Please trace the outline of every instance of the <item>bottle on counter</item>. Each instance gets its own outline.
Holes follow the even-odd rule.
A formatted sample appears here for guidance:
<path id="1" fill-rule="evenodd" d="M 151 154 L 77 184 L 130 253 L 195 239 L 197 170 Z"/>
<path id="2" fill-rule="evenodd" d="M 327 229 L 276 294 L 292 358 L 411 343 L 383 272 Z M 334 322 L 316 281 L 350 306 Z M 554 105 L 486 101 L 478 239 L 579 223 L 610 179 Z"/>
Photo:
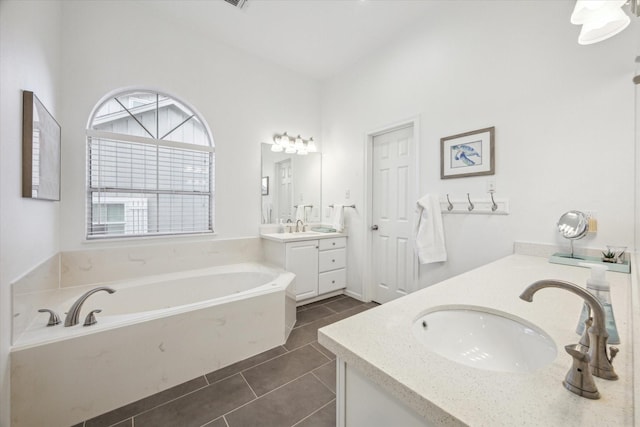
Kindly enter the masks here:
<path id="1" fill-rule="evenodd" d="M 605 323 L 606 329 L 609 335 L 608 344 L 620 344 L 620 340 L 615 320 L 610 293 L 610 285 L 605 276 L 607 269 L 605 265 L 586 263 L 581 263 L 580 266 L 591 268 L 591 277 L 586 281 L 587 289 L 590 292 L 597 298 L 604 307 L 605 315 Z M 580 319 L 576 328 L 576 333 L 582 335 L 584 331 L 585 323 L 589 314 L 589 307 L 585 301 L 581 314 Z"/>

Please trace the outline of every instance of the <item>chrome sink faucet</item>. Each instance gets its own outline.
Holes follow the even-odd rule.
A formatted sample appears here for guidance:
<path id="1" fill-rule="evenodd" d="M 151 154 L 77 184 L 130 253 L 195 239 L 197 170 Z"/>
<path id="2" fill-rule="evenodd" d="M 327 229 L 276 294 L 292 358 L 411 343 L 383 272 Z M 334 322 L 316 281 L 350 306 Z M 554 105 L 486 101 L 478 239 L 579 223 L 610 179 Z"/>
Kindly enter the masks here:
<path id="1" fill-rule="evenodd" d="M 611 362 L 618 350 L 612 347 L 611 352 L 612 356 L 609 358 L 607 352 L 607 347 L 608 333 L 606 329 L 604 308 L 594 295 L 582 288 L 572 283 L 558 280 L 550 280 L 548 279 L 535 282 L 527 287 L 520 296 L 523 301 L 533 302 L 533 296 L 538 290 L 549 287 L 559 288 L 573 293 L 583 298 L 590 308 L 593 315 L 593 325 L 587 330 L 590 338 L 588 347 L 589 363 L 593 375 L 610 380 L 617 380 L 618 376 L 615 372 Z"/>
<path id="2" fill-rule="evenodd" d="M 75 325 L 79 323 L 79 318 L 80 310 L 85 301 L 93 294 L 100 291 L 105 291 L 111 294 L 117 291 L 113 289 L 108 287 L 98 287 L 88 291 L 78 298 L 74 303 L 67 314 L 65 318 L 64 326 L 67 327 Z"/>

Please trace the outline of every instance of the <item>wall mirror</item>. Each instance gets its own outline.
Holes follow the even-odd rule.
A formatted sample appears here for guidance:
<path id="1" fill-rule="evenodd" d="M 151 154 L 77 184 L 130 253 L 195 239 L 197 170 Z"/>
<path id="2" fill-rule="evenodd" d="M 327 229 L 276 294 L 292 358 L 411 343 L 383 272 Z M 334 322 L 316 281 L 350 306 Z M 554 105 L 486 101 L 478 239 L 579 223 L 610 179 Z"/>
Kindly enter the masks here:
<path id="1" fill-rule="evenodd" d="M 23 116 L 22 197 L 58 201 L 60 197 L 60 153 L 61 129 L 59 125 L 32 91 L 23 91 Z"/>
<path id="2" fill-rule="evenodd" d="M 261 219 L 262 224 L 278 224 L 279 222 L 296 221 L 296 211 L 298 206 L 302 205 L 307 223 L 321 223 L 321 154 L 316 152 L 305 155 L 289 154 L 282 152 L 277 153 L 271 151 L 271 144 L 261 143 L 262 174 Z M 265 195 L 264 182 L 268 182 L 268 190 Z"/>

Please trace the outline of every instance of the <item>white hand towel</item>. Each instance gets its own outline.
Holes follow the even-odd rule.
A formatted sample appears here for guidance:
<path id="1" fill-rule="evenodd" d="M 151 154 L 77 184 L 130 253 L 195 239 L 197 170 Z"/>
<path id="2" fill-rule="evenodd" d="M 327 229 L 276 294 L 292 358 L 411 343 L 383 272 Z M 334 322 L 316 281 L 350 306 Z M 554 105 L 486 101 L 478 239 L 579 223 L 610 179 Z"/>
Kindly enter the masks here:
<path id="1" fill-rule="evenodd" d="M 416 253 L 421 264 L 424 264 L 447 261 L 447 254 L 445 244 L 443 224 L 438 194 L 428 194 L 417 200 L 416 213 L 418 217 L 416 223 Z"/>
<path id="2" fill-rule="evenodd" d="M 338 232 L 342 232 L 344 229 L 344 205 L 338 204 L 334 204 L 332 218 L 331 227 L 335 229 Z"/>
<path id="3" fill-rule="evenodd" d="M 296 212 L 296 216 L 295 214 L 296 221 L 299 220 L 306 222 L 305 213 L 306 205 L 299 204 L 297 207 Z"/>

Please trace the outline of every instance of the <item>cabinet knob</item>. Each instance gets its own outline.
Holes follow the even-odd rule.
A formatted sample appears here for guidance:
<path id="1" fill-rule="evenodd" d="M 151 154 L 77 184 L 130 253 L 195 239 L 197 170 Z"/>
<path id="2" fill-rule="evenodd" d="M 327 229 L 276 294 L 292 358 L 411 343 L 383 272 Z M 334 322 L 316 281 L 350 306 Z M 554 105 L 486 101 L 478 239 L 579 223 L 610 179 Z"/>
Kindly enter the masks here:
<path id="1" fill-rule="evenodd" d="M 332 262 L 335 262 L 335 259 L 332 259 Z"/>
<path id="2" fill-rule="evenodd" d="M 337 243 L 333 242 L 332 245 L 335 246 L 336 244 Z"/>
<path id="3" fill-rule="evenodd" d="M 335 280 L 332 280 L 332 284 L 335 284 Z"/>

